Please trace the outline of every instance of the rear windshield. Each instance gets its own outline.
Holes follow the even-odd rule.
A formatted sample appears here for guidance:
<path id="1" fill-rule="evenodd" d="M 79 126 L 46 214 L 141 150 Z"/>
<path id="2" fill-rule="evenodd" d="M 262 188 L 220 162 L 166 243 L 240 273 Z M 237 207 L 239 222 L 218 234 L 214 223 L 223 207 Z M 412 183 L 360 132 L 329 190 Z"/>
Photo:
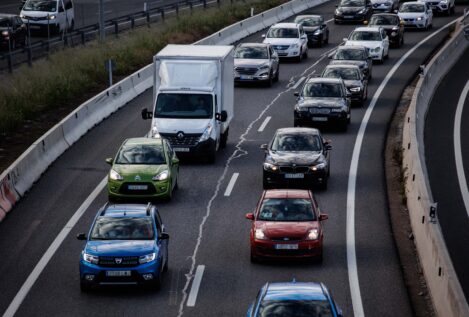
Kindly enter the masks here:
<path id="1" fill-rule="evenodd" d="M 235 52 L 235 58 L 246 59 L 268 59 L 268 56 L 267 47 L 238 47 Z"/>
<path id="2" fill-rule="evenodd" d="M 334 59 L 341 60 L 365 60 L 366 58 L 366 54 L 364 50 L 352 49 L 338 49 L 334 58 Z"/>
<path id="3" fill-rule="evenodd" d="M 57 5 L 57 1 L 37 0 L 28 0 L 25 4 L 22 9 L 25 11 L 38 11 L 51 12 L 55 12 L 56 10 Z"/>
<path id="4" fill-rule="evenodd" d="M 299 37 L 298 30 L 299 29 L 293 28 L 271 28 L 268 33 L 267 36 L 269 38 L 297 38 Z"/>
<path id="5" fill-rule="evenodd" d="M 303 89 L 303 96 L 306 97 L 327 97 L 338 98 L 342 97 L 342 90 L 340 85 L 339 84 L 327 83 L 309 83 L 311 84 L 306 84 Z"/>
<path id="6" fill-rule="evenodd" d="M 273 141 L 271 149 L 275 151 L 320 151 L 322 147 L 321 142 L 321 138 L 317 135 L 303 133 L 299 134 L 278 134 Z"/>
<path id="7" fill-rule="evenodd" d="M 90 239 L 93 240 L 150 240 L 154 238 L 154 232 L 152 222 L 150 217 L 130 218 L 132 217 L 99 217 L 96 221 L 93 227 Z"/>
<path id="8" fill-rule="evenodd" d="M 353 32 L 350 38 L 350 40 L 361 41 L 381 41 L 381 37 L 379 32 L 367 31 L 356 31 L 354 32 Z"/>
<path id="9" fill-rule="evenodd" d="M 327 68 L 324 72 L 323 77 L 330 78 L 341 78 L 344 80 L 358 80 L 360 79 L 359 75 L 359 71 L 358 69 L 350 68 Z"/>
<path id="10" fill-rule="evenodd" d="M 151 145 L 124 145 L 120 150 L 116 158 L 115 163 L 118 164 L 135 164 L 152 165 L 156 165 L 165 164 L 166 162 L 163 150 L 161 146 Z"/>
<path id="11" fill-rule="evenodd" d="M 267 221 L 315 221 L 317 220 L 315 212 L 313 210 L 311 202 L 309 199 L 293 199 L 295 198 L 285 199 L 275 198 L 273 199 L 268 199 L 264 200 L 260 210 L 258 220 Z"/>

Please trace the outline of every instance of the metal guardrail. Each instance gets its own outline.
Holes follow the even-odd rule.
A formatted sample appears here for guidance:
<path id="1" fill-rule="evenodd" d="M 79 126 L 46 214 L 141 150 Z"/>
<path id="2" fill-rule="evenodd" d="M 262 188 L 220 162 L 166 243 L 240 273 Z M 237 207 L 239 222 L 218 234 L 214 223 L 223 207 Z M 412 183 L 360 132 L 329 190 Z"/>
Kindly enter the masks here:
<path id="1" fill-rule="evenodd" d="M 29 35 L 27 43 L 23 48 L 13 50 L 9 49 L 8 52 L 0 53 L 0 71 L 8 70 L 11 74 L 15 67 L 26 63 L 31 67 L 33 64 L 33 60 L 47 56 L 50 52 L 69 47 L 80 45 L 85 45 L 85 43 L 99 38 L 99 23 L 80 28 L 69 32 L 65 31 L 58 36 L 54 37 L 50 37 L 50 31 L 46 32 L 49 38 L 32 43 Z M 164 21 L 168 15 L 179 15 L 180 11 L 187 10 L 191 12 L 197 8 L 205 9 L 215 4 L 219 7 L 222 2 L 231 3 L 241 0 L 187 0 L 165 5 L 157 7 L 112 19 L 105 21 L 104 28 L 106 35 L 111 34 L 118 36 L 119 33 L 138 27 L 149 26 L 154 23 Z"/>

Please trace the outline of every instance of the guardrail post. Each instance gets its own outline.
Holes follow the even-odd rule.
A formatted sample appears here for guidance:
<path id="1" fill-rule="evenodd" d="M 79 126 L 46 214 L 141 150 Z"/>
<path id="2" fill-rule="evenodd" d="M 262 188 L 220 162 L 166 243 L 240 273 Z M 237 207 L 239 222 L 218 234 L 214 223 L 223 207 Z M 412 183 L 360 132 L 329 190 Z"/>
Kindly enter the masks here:
<path id="1" fill-rule="evenodd" d="M 80 33 L 82 45 L 85 45 L 85 33 L 84 31 L 80 31 Z"/>
<path id="2" fill-rule="evenodd" d="M 8 41 L 8 50 L 9 48 L 8 55 L 8 65 L 9 73 L 12 73 L 13 71 L 12 62 L 11 45 L 10 38 Z"/>
<path id="3" fill-rule="evenodd" d="M 150 24 L 150 13 L 148 12 L 146 12 L 146 19 L 148 27 L 152 26 Z"/>
<path id="4" fill-rule="evenodd" d="M 165 13 L 163 8 L 160 9 L 161 15 L 161 17 L 164 22 L 165 19 Z"/>
<path id="5" fill-rule="evenodd" d="M 201 1 L 203 2 L 203 7 L 206 8 L 207 8 L 207 4 L 206 0 Z"/>
<path id="6" fill-rule="evenodd" d="M 114 28 L 115 36 L 118 37 L 119 28 L 118 26 L 118 22 L 116 21 L 112 21 L 114 25 Z"/>
<path id="7" fill-rule="evenodd" d="M 28 61 L 28 66 L 31 67 L 32 67 L 32 50 L 30 46 L 26 49 L 27 53 Z"/>
<path id="8" fill-rule="evenodd" d="M 217 6 L 220 7 L 220 0 L 217 0 Z"/>
<path id="9" fill-rule="evenodd" d="M 130 17 L 131 23 L 131 28 L 133 29 L 135 26 L 135 19 L 132 15 L 132 17 Z"/>
<path id="10" fill-rule="evenodd" d="M 179 17 L 179 5 L 177 2 L 175 5 L 176 16 Z"/>

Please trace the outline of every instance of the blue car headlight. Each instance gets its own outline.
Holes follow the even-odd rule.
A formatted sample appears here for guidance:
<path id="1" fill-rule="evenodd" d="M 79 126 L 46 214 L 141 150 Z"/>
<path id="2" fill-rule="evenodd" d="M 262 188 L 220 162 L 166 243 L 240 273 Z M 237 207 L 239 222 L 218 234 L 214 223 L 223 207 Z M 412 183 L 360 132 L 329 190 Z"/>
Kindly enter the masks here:
<path id="1" fill-rule="evenodd" d="M 94 264 L 98 264 L 99 262 L 99 257 L 94 255 L 89 254 L 84 252 L 83 255 L 83 260 L 86 262 Z"/>
<path id="2" fill-rule="evenodd" d="M 144 264 L 155 260 L 156 256 L 156 253 L 149 253 L 151 254 L 144 255 L 139 257 L 139 262 L 140 264 Z"/>

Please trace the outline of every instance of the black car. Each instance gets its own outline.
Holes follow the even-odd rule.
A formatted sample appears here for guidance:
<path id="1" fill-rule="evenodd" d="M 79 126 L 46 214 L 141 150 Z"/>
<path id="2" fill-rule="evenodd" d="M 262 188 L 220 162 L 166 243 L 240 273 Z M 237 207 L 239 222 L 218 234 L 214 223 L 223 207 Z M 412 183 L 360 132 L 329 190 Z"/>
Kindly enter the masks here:
<path id="1" fill-rule="evenodd" d="M 19 16 L 8 14 L 0 14 L 0 21 L 1 43 L 1 47 L 4 49 L 14 49 L 20 45 L 23 46 L 26 44 L 27 34 L 27 29 L 21 18 Z"/>
<path id="2" fill-rule="evenodd" d="M 277 130 L 270 144 L 265 144 L 260 147 L 266 151 L 263 166 L 263 183 L 264 189 L 275 187 L 287 188 L 320 185 L 323 189 L 327 188 L 328 179 L 330 172 L 330 153 L 331 148 L 330 141 L 324 140 L 319 130 L 312 128 L 283 128 Z"/>
<path id="3" fill-rule="evenodd" d="M 370 26 L 381 26 L 386 32 L 388 36 L 390 44 L 395 47 L 400 47 L 404 42 L 404 26 L 397 14 L 387 13 L 382 13 L 380 14 L 374 14 L 372 15 L 368 24 Z"/>
<path id="4" fill-rule="evenodd" d="M 338 47 L 335 53 L 329 56 L 333 60 L 329 63 L 332 65 L 355 65 L 359 67 L 363 74 L 366 79 L 369 80 L 372 78 L 372 60 L 368 53 L 368 49 L 363 46 L 358 46 L 344 45 Z"/>
<path id="5" fill-rule="evenodd" d="M 320 47 L 329 42 L 329 29 L 322 16 L 318 15 L 299 15 L 295 18 L 294 22 L 303 25 L 303 28 L 308 38 L 308 46 L 311 47 L 315 45 Z"/>
<path id="6" fill-rule="evenodd" d="M 369 19 L 373 13 L 371 4 L 370 0 L 341 0 L 339 4 L 340 5 L 336 5 L 336 9 L 334 15 L 334 22 L 337 24 L 344 22 L 363 22 Z"/>
<path id="7" fill-rule="evenodd" d="M 360 70 L 358 66 L 354 65 L 328 65 L 324 70 L 321 77 L 326 78 L 339 78 L 343 79 L 346 87 L 351 94 L 352 103 L 363 105 L 367 98 L 367 88 L 368 82 Z"/>
<path id="8" fill-rule="evenodd" d="M 340 126 L 342 130 L 346 130 L 351 118 L 351 113 L 350 109 L 351 101 L 351 95 L 348 91 L 343 80 L 336 78 L 320 78 L 316 77 L 307 80 L 300 93 L 296 92 L 295 96 L 299 97 L 294 109 L 294 126 L 317 125 L 323 124 L 325 125 L 336 124 Z"/>

